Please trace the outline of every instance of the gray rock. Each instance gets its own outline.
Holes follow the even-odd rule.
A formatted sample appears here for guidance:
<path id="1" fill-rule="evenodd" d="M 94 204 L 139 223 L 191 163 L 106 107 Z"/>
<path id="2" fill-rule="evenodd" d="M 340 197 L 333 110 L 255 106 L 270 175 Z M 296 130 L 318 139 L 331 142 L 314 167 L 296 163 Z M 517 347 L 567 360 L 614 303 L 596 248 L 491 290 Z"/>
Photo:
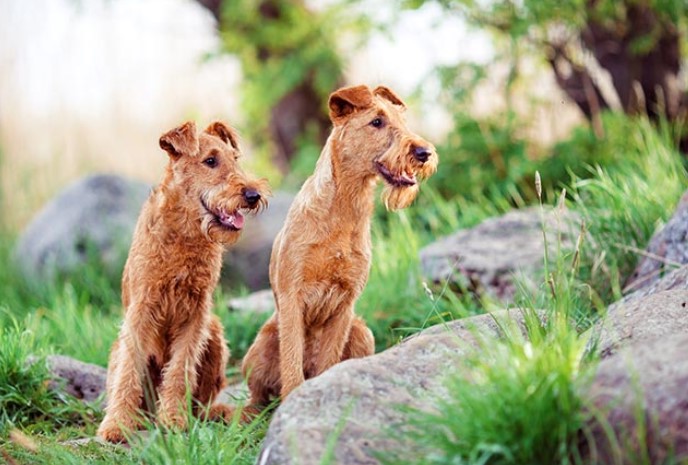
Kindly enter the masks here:
<path id="1" fill-rule="evenodd" d="M 126 257 L 134 228 L 141 206 L 149 194 L 151 187 L 146 184 L 111 175 L 94 175 L 79 180 L 69 186 L 43 207 L 20 236 L 13 255 L 23 272 L 32 278 L 51 279 L 56 272 L 67 273 L 74 271 L 89 259 L 89 253 L 95 253 L 110 272 L 119 273 Z"/>
<path id="2" fill-rule="evenodd" d="M 245 403 L 251 395 L 245 382 L 239 382 L 228 386 L 221 391 L 216 398 L 216 402 L 233 405 Z"/>
<path id="3" fill-rule="evenodd" d="M 500 217 L 488 219 L 473 228 L 456 232 L 425 247 L 419 252 L 423 275 L 435 283 L 443 283 L 448 279 L 461 288 L 481 294 L 485 293 L 503 300 L 512 300 L 517 288 L 517 278 L 524 284 L 532 286 L 543 266 L 544 248 L 542 213 L 538 207 L 512 211 Z M 572 212 L 548 209 L 544 215 L 549 250 L 554 253 L 558 246 L 570 250 L 580 229 L 578 217 Z"/>
<path id="4" fill-rule="evenodd" d="M 224 257 L 223 278 L 223 283 L 236 286 L 237 282 L 246 284 L 250 290 L 259 290 L 269 287 L 269 262 L 273 241 L 283 225 L 295 195 L 284 192 L 276 192 L 269 200 L 268 209 L 254 217 L 248 218 L 239 241 L 226 252 Z"/>
<path id="5" fill-rule="evenodd" d="M 601 362 L 588 396 L 598 414 L 589 424 L 589 437 L 593 438 L 592 445 L 585 453 L 582 463 L 626 464 L 647 463 L 687 463 L 688 452 L 688 336 L 684 330 L 673 335 L 651 340 L 643 339 Z M 608 426 L 613 431 L 615 439 L 611 441 L 604 429 Z"/>
<path id="6" fill-rule="evenodd" d="M 647 457 L 646 463 L 684 463 L 688 458 L 688 346 L 688 267 L 682 267 L 627 296 L 609 307 L 605 319 L 599 322 L 593 330 L 599 334 L 598 346 L 602 359 L 591 387 L 585 394 L 592 404 L 594 414 L 588 425 L 589 435 L 593 442 L 585 450 L 583 463 L 608 463 L 629 464 L 638 463 L 638 457 Z"/>
<path id="7" fill-rule="evenodd" d="M 682 267 L 670 272 L 659 280 L 632 293 L 627 295 L 620 301 L 612 305 L 618 305 L 622 303 L 627 303 L 657 293 L 668 290 L 688 290 L 688 266 L 684 266 Z"/>
<path id="8" fill-rule="evenodd" d="M 683 195 L 672 217 L 662 229 L 653 236 L 645 252 L 641 258 L 633 273 L 627 281 L 625 291 L 635 291 L 652 285 L 677 268 L 688 263 L 688 190 Z"/>
<path id="9" fill-rule="evenodd" d="M 82 362 L 66 356 L 56 355 L 46 357 L 47 365 L 54 379 L 49 385 L 51 389 L 56 389 L 67 393 L 79 399 L 90 402 L 98 399 L 105 391 L 107 371 L 105 368 L 95 365 Z"/>
<path id="10" fill-rule="evenodd" d="M 665 337 L 677 333 L 688 333 L 688 290 L 667 290 L 630 300 L 617 303 L 609 307 L 605 321 L 599 325 L 600 333 L 598 347 L 603 358 L 611 355 L 617 351 L 620 347 L 633 345 Z"/>
<path id="11" fill-rule="evenodd" d="M 245 313 L 272 313 L 276 308 L 273 292 L 270 288 L 265 290 L 258 291 L 243 297 L 238 297 L 230 299 L 228 303 L 228 307 L 229 311 L 233 311 Z"/>
<path id="12" fill-rule="evenodd" d="M 402 452 L 407 446 L 389 435 L 390 429 L 403 423 L 405 418 L 400 405 L 423 409 L 431 408 L 433 398 L 447 395 L 443 381 L 460 356 L 470 349 L 475 341 L 474 331 L 489 334 L 499 334 L 499 327 L 492 315 L 481 315 L 430 328 L 379 354 L 364 358 L 346 361 L 336 365 L 319 376 L 309 380 L 291 393 L 275 412 L 264 442 L 258 462 L 262 464 L 319 464 L 328 447 L 327 443 L 339 424 L 343 427 L 334 447 L 334 463 L 345 463 L 350 465 L 379 463 L 374 453 L 388 451 Z M 509 315 L 519 322 L 521 315 L 520 311 L 511 311 Z"/>

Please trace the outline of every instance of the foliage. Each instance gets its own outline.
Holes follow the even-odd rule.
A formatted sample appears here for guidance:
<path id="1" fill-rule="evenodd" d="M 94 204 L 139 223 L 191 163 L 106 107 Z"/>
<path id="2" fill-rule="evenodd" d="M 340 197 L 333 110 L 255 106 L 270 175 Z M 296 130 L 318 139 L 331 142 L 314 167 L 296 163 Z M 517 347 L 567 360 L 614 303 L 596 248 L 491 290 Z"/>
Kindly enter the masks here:
<path id="1" fill-rule="evenodd" d="M 685 50 L 688 27 L 688 3 L 680 0 L 606 0 L 594 1 L 572 0 L 565 1 L 539 0 L 478 2 L 473 0 L 406 0 L 405 4 L 413 9 L 432 2 L 464 18 L 474 26 L 491 31 L 509 44 L 511 56 L 518 57 L 521 51 L 531 51 L 549 65 L 558 85 L 590 121 L 599 135 L 599 115 L 602 110 L 619 108 L 629 115 L 646 114 L 655 122 L 664 117 L 682 130 L 679 143 L 684 154 L 688 148 L 685 120 L 686 88 L 680 77 L 681 57 Z M 518 67 L 512 65 L 510 79 L 518 75 Z M 611 88 L 606 88 L 602 81 L 610 77 Z"/>
<path id="2" fill-rule="evenodd" d="M 559 1 L 555 0 L 525 0 L 521 2 L 514 2 L 510 0 L 500 0 L 492 2 L 477 2 L 473 0 L 430 0 L 439 3 L 447 9 L 461 14 L 470 19 L 475 25 L 492 27 L 516 37 L 537 35 L 544 36 L 552 26 L 562 24 L 569 27 L 580 28 L 584 26 L 586 19 L 590 16 L 602 21 L 617 21 L 626 19 L 627 4 L 616 0 L 604 0 L 593 2 L 578 0 Z M 680 0 L 648 0 L 644 2 L 654 11 L 672 21 L 678 23 L 685 21 L 688 11 L 688 4 Z M 405 0 L 406 5 L 412 8 L 418 8 L 429 0 Z"/>
<path id="3" fill-rule="evenodd" d="M 322 121 L 327 121 L 326 102 L 329 94 L 340 84 L 343 65 L 337 53 L 335 38 L 348 30 L 353 29 L 360 33 L 364 32 L 367 23 L 364 18 L 347 15 L 344 4 L 335 4 L 320 10 L 310 10 L 303 1 L 273 0 L 242 0 L 222 2 L 222 28 L 221 33 L 225 49 L 239 58 L 245 78 L 242 85 L 242 109 L 246 123 L 242 130 L 252 142 L 261 160 L 270 161 L 276 140 L 270 141 L 270 122 L 274 117 L 273 112 L 280 101 L 291 92 L 301 88 L 307 98 L 316 103 L 317 111 L 312 115 L 299 115 L 299 108 L 290 109 L 292 120 L 305 116 L 310 122 L 296 142 L 299 146 L 296 152 L 303 152 L 310 159 L 317 151 L 313 146 L 319 146 Z M 274 173 L 274 166 L 268 162 L 259 168 L 262 173 Z M 300 124 L 293 120 L 291 124 Z"/>
<path id="4" fill-rule="evenodd" d="M 576 210 L 582 214 L 592 239 L 584 250 L 580 273 L 581 277 L 606 303 L 621 296 L 625 280 L 629 277 L 636 264 L 639 250 L 643 250 L 652 235 L 668 218 L 681 195 L 688 186 L 688 180 L 681 156 L 674 147 L 669 131 L 657 132 L 647 120 L 639 120 L 625 135 L 631 141 L 623 155 L 623 163 L 607 169 L 597 166 L 589 168 L 592 176 L 588 179 L 578 178 L 569 189 Z"/>

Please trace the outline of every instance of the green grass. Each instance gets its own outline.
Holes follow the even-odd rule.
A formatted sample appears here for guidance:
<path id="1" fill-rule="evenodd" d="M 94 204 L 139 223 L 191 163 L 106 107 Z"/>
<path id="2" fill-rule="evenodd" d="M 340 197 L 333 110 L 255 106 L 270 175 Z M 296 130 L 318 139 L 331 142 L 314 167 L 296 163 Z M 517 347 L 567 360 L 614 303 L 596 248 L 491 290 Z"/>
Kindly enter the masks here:
<path id="1" fill-rule="evenodd" d="M 8 445 L 8 454 L 19 463 L 52 465 L 57 463 L 64 464 L 137 464 L 144 463 L 149 465 L 188 464 L 211 465 L 230 464 L 241 465 L 254 463 L 267 426 L 266 419 L 260 418 L 247 425 L 241 425 L 236 421 L 227 425 L 202 421 L 191 417 L 188 430 L 183 432 L 166 430 L 151 425 L 147 432 L 132 440 L 130 449 L 117 446 L 94 443 L 83 445 L 72 445 L 55 437 L 39 436 L 28 436 L 34 447 L 30 447 L 18 441 L 14 441 Z"/>
<path id="2" fill-rule="evenodd" d="M 0 419 L 3 429 L 11 425 L 25 425 L 36 421 L 48 415 L 58 402 L 57 396 L 47 388 L 48 372 L 44 359 L 37 356 L 33 336 L 29 331 L 23 330 L 16 324 L 0 328 Z M 37 357 L 33 363 L 29 363 L 29 358 L 33 356 Z"/>
<path id="3" fill-rule="evenodd" d="M 669 218 L 682 194 L 688 187 L 688 181 L 683 158 L 671 145 L 671 136 L 668 132 L 659 133 L 645 120 L 639 120 L 629 137 L 634 143 L 625 156 L 625 163 L 609 170 L 598 166 L 590 169 L 592 177 L 575 181 L 570 189 L 573 200 L 572 206 L 583 215 L 592 240 L 587 241 L 581 268 L 581 279 L 591 284 L 602 300 L 608 303 L 619 298 L 624 288 L 624 281 L 631 273 L 636 264 L 639 251 L 644 250 L 651 236 Z"/>
<path id="4" fill-rule="evenodd" d="M 394 463 L 438 464 L 568 464 L 575 453 L 578 433 L 584 424 L 583 405 L 578 389 L 586 368 L 583 364 L 586 344 L 568 324 L 565 320 L 551 314 L 547 324 L 541 324 L 536 313 L 530 310 L 526 314 L 526 336 L 514 325 L 502 321 L 505 332 L 504 338 L 482 337 L 475 350 L 462 360 L 457 360 L 457 374 L 450 376 L 446 386 L 452 397 L 436 401 L 436 413 L 414 412 L 408 420 L 412 426 L 409 437 L 416 442 L 415 453 L 409 460 L 395 459 Z"/>

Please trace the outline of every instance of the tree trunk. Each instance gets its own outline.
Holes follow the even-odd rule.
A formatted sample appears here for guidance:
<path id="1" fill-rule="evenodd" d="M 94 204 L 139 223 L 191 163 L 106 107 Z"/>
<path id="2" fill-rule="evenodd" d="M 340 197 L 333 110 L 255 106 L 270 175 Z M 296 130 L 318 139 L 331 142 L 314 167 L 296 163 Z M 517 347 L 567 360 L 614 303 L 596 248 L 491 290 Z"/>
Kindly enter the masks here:
<path id="1" fill-rule="evenodd" d="M 680 68 L 680 36 L 676 25 L 667 18 L 660 18 L 653 10 L 641 2 L 626 1 L 626 20 L 615 23 L 601 22 L 591 16 L 581 35 L 584 44 L 593 54 L 602 67 L 609 72 L 625 112 L 630 114 L 639 113 L 647 114 L 652 120 L 656 120 L 661 116 L 665 116 L 670 120 L 676 119 L 680 112 L 683 99 L 678 76 Z M 589 12 L 594 8 L 596 0 L 588 0 Z"/>
<path id="2" fill-rule="evenodd" d="M 271 139 L 274 144 L 275 150 L 273 156 L 274 161 L 283 173 L 288 172 L 290 162 L 298 148 L 298 139 L 310 128 L 314 128 L 319 139 L 318 144 L 324 144 L 330 126 L 330 122 L 325 112 L 326 102 L 318 95 L 312 75 L 309 74 L 301 83 L 281 98 L 271 110 L 269 127 Z M 259 12 L 266 22 L 281 20 L 282 12 L 280 8 L 281 2 L 273 0 L 263 0 L 257 6 Z M 221 17 L 222 0 L 196 0 L 202 5 L 210 10 L 219 22 Z M 261 49 L 258 54 L 260 61 L 265 62 L 274 57 L 273 51 L 267 49 Z"/>

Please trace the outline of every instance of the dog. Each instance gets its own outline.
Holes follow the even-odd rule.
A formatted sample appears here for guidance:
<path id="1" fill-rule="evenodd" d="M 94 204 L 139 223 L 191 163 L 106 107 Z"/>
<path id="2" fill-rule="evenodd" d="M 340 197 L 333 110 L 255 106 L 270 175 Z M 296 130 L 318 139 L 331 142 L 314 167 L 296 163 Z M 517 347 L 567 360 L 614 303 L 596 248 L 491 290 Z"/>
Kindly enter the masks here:
<path id="1" fill-rule="evenodd" d="M 188 122 L 160 136 L 159 145 L 170 157 L 162 183 L 151 194 L 140 213 L 122 279 L 122 301 L 125 311 L 124 319 L 118 338 L 112 346 L 108 367 L 106 413 L 97 434 L 108 442 L 126 442 L 125 432 L 139 428 L 146 416 L 157 417 L 164 426 L 183 429 L 187 422 L 187 386 L 192 393 L 194 414 L 205 414 L 214 419 L 226 419 L 232 416 L 231 408 L 222 404 L 212 405 L 218 392 L 226 385 L 225 369 L 229 354 L 219 319 L 212 312 L 212 293 L 218 282 L 224 246 L 237 242 L 244 224 L 244 213 L 264 208 L 269 190 L 267 181 L 250 179 L 238 165 L 240 153 L 235 130 L 221 122 L 215 122 L 198 135 L 194 122 Z"/>
<path id="2" fill-rule="evenodd" d="M 316 376 L 342 360 L 374 354 L 374 337 L 364 321 L 354 314 L 354 304 L 366 285 L 371 263 L 371 239 L 370 228 L 377 180 L 384 180 L 383 201 L 388 210 L 404 209 L 414 200 L 419 190 L 419 179 L 429 177 L 437 170 L 438 156 L 433 146 L 407 129 L 403 116 L 406 107 L 403 101 L 387 87 L 354 86 L 340 89 L 329 96 L 329 112 L 333 128 L 311 177 L 305 182 L 290 208 L 285 224 L 274 241 L 270 264 L 270 280 L 276 303 L 276 311 L 262 327 L 241 364 L 250 392 L 250 408 L 260 409 L 277 397 L 283 399 L 306 379 Z"/>

